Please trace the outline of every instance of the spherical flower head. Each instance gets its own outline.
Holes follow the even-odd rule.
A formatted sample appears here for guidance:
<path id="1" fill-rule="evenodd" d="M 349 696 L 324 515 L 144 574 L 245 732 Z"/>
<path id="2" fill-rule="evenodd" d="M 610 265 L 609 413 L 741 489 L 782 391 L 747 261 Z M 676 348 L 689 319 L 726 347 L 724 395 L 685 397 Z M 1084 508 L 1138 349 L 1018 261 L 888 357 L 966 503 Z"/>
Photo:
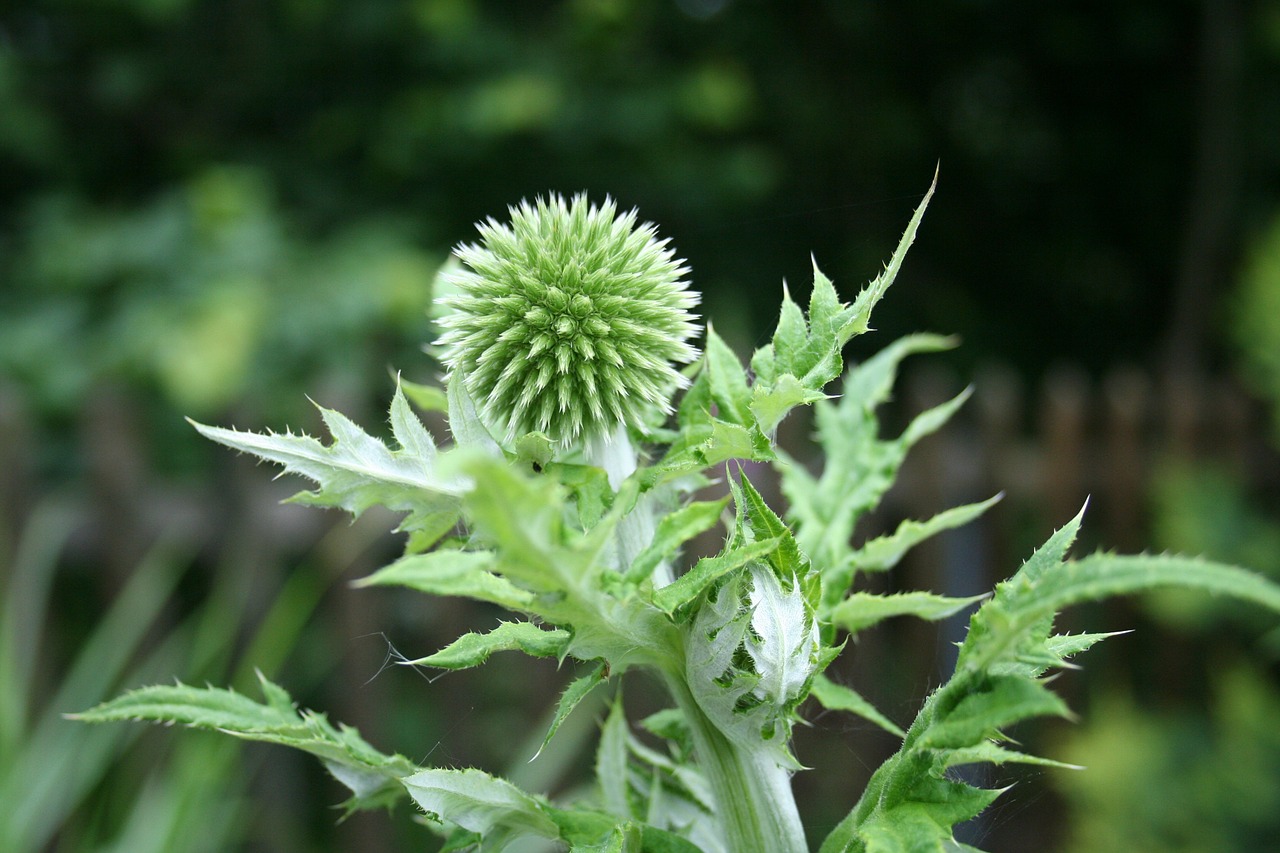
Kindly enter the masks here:
<path id="1" fill-rule="evenodd" d="M 581 193 L 567 203 L 559 194 L 510 208 L 509 224 L 490 219 L 477 225 L 481 241 L 454 249 L 463 266 L 449 279 L 457 293 L 438 300 L 450 309 L 440 321 L 445 331 L 437 342 L 449 371 L 459 372 L 485 421 L 508 438 L 539 430 L 564 445 L 581 437 L 612 436 L 619 424 L 639 428 L 653 411 L 670 412 L 672 394 L 687 382 L 675 366 L 695 360 L 697 351 L 689 342 L 696 330 L 690 309 L 699 301 L 682 277 L 689 271 L 648 223 L 636 225 L 636 210 L 619 215 L 612 200 L 592 206 Z"/>

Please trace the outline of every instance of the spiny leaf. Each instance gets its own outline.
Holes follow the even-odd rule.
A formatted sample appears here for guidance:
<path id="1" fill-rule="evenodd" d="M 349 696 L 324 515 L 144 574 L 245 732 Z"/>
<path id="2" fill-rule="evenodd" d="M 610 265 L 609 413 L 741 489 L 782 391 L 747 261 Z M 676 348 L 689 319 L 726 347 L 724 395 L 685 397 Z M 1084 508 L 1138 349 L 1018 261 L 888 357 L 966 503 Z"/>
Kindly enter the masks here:
<path id="1" fill-rule="evenodd" d="M 921 439 L 935 432 L 944 425 L 969 398 L 972 394 L 973 389 L 970 385 L 953 398 L 921 413 L 914 418 L 903 433 L 899 440 L 905 447 L 909 448 Z"/>
<path id="2" fill-rule="evenodd" d="M 792 408 L 824 399 L 824 387 L 838 376 L 842 368 L 841 350 L 851 336 L 865 330 L 870 310 L 893 279 L 923 211 L 923 203 L 885 273 L 864 291 L 854 306 L 842 304 L 830 280 L 814 264 L 814 283 L 806 316 L 785 292 L 778 327 L 770 343 L 756 351 L 751 361 L 756 380 L 750 385 L 737 357 L 712 328 L 708 327 L 706 352 L 698 375 L 677 412 L 681 433 L 664 459 L 647 474 L 646 487 L 697 469 L 697 464 L 708 467 L 733 458 L 767 460 L 774 457 L 769 436 Z M 923 350 L 934 345 L 932 339 L 922 338 L 914 344 Z M 714 403 L 718 417 L 710 413 Z"/>
<path id="3" fill-rule="evenodd" d="M 826 460 L 821 474 L 816 478 L 797 462 L 787 459 L 782 467 L 781 486 L 789 501 L 788 515 L 800 547 L 822 570 L 825 607 L 833 606 L 851 588 L 858 567 L 850 541 L 860 518 L 877 505 L 892 483 L 912 444 L 939 426 L 964 401 L 964 395 L 917 416 L 898 439 L 881 439 L 874 409 L 887 397 L 900 360 L 911 354 L 949 347 L 951 341 L 936 336 L 918 335 L 901 340 L 847 373 L 843 383 L 843 396 L 835 403 L 820 401 L 815 408 L 818 436 Z"/>
<path id="4" fill-rule="evenodd" d="M 1069 662 L 1069 658 L 1086 650 L 1103 639 L 1128 633 L 1128 631 L 1049 636 L 1041 642 L 1038 638 L 1041 632 L 1037 632 L 1037 639 L 1029 641 L 1017 654 L 1015 663 L 1003 662 L 991 667 L 994 672 L 1022 674 L 1027 677 L 1037 677 L 1052 669 L 1079 668 Z"/>
<path id="5" fill-rule="evenodd" d="M 970 764 L 999 764 L 1016 763 L 1075 770 L 1084 769 L 1083 767 L 1004 748 L 991 741 L 985 741 L 975 746 L 947 751 L 943 759 L 944 766 L 948 768 Z"/>
<path id="6" fill-rule="evenodd" d="M 993 677 L 979 688 L 969 692 L 933 725 L 920 734 L 919 748 L 946 749 L 961 749 L 976 745 L 994 736 L 1004 727 L 1025 719 L 1042 716 L 1070 717 L 1070 713 L 1064 701 L 1037 680 L 1012 675 Z"/>
<path id="7" fill-rule="evenodd" d="M 357 587 L 395 585 L 438 596 L 459 596 L 501 605 L 509 610 L 531 612 L 535 596 L 488 570 L 496 563 L 495 554 L 483 551 L 437 550 L 430 553 L 405 557 L 369 576 L 354 582 Z"/>
<path id="8" fill-rule="evenodd" d="M 814 281 L 807 314 L 802 313 L 785 289 L 777 330 L 769 344 L 757 350 L 751 361 L 757 379 L 752 395 L 752 411 L 762 430 L 769 434 L 792 407 L 821 400 L 823 388 L 840 374 L 842 367 L 841 350 L 851 337 L 867 331 L 872 310 L 896 277 L 934 189 L 932 184 L 914 214 L 885 270 L 862 290 L 852 305 L 842 303 L 829 279 L 813 264 Z"/>
<path id="9" fill-rule="evenodd" d="M 197 728 L 231 731 L 279 731 L 305 725 L 293 707 L 280 707 L 278 700 L 264 704 L 229 689 L 192 687 L 180 684 L 170 686 L 160 685 L 136 689 L 71 717 L 82 722 L 135 721 L 174 722 Z M 279 697 L 273 688 L 272 697 Z"/>
<path id="10" fill-rule="evenodd" d="M 779 546 L 780 540 L 770 539 L 755 542 L 728 550 L 714 557 L 701 559 L 686 573 L 669 585 L 657 590 L 653 597 L 654 604 L 665 613 L 673 615 L 680 609 L 689 605 L 718 580 L 729 573 L 754 561 L 762 559 Z"/>
<path id="11" fill-rule="evenodd" d="M 483 634 L 470 632 L 463 635 L 440 651 L 423 658 L 405 662 L 409 665 L 421 665 L 456 670 L 477 666 L 485 662 L 492 653 L 500 651 L 518 650 L 535 657 L 563 657 L 571 636 L 568 632 L 560 629 L 545 630 L 530 622 L 503 622 L 494 630 Z"/>
<path id="12" fill-rule="evenodd" d="M 1079 514 L 1030 558 L 1016 576 L 998 586 L 994 597 L 974 614 L 967 638 L 961 648 L 958 669 L 979 672 L 998 665 L 1016 666 L 1024 656 L 1042 654 L 1056 612 L 1074 604 L 1163 587 L 1180 587 L 1227 595 L 1280 612 L 1280 587 L 1260 576 L 1238 568 L 1193 558 L 1149 555 L 1125 556 L 1102 553 L 1071 562 L 1062 562 L 1079 526 Z"/>
<path id="13" fill-rule="evenodd" d="M 1280 612 L 1280 587 L 1259 575 L 1231 566 L 1188 557 L 1141 555 L 1124 556 L 1102 553 L 1047 569 L 1042 575 L 1024 577 L 1021 573 L 998 587 L 995 598 L 975 614 L 969 637 L 961 648 L 960 665 L 970 669 L 987 668 L 1001 661 L 1011 661 L 1027 648 L 1013 644 L 1009 638 L 1035 632 L 1057 612 L 1073 604 L 1165 587 L 1197 589 L 1216 595 L 1226 595 Z"/>
<path id="14" fill-rule="evenodd" d="M 756 540 L 775 539 L 779 541 L 778 547 L 768 555 L 768 560 L 779 579 L 789 583 L 809 573 L 809 561 L 801 551 L 790 529 L 773 511 L 741 470 L 733 493 L 739 504 L 738 511 L 740 519 L 745 518 Z"/>
<path id="15" fill-rule="evenodd" d="M 318 407 L 334 441 L 328 448 L 312 437 L 288 434 L 262 434 L 207 426 L 191 422 L 202 435 L 230 447 L 285 466 L 286 472 L 303 476 L 320 485 L 316 491 L 300 493 L 292 500 L 310 505 L 342 508 L 357 516 L 373 505 L 382 505 L 394 511 L 408 513 L 398 529 L 410 533 L 409 551 L 425 551 L 452 527 L 459 517 L 461 483 L 438 472 L 436 448 L 429 434 L 410 410 L 399 386 L 391 404 L 391 426 L 400 448 L 392 450 L 336 411 Z"/>
<path id="16" fill-rule="evenodd" d="M 782 342 L 791 345 L 775 346 L 775 371 L 793 374 L 805 387 L 820 388 L 838 376 L 842 367 L 840 350 L 853 334 L 851 307 L 841 302 L 830 279 L 824 275 L 813 260 L 813 285 L 806 319 L 808 328 L 805 340 Z"/>
<path id="17" fill-rule="evenodd" d="M 1066 661 L 1070 658 L 1087 650 L 1097 643 L 1105 639 L 1130 633 L 1130 631 L 1114 631 L 1110 632 L 1087 633 L 1056 635 L 1049 638 L 1045 644 L 1045 649 L 1050 661 L 1043 669 L 1059 668 L 1067 665 Z M 1042 669 L 1031 674 L 1038 675 L 1045 670 Z"/>
<path id="18" fill-rule="evenodd" d="M 672 557 L 685 542 L 713 527 L 718 521 L 728 501 L 727 497 L 722 500 L 690 503 L 665 516 L 660 520 L 652 542 L 635 559 L 626 572 L 627 581 L 636 583 L 648 577 L 660 563 Z"/>
<path id="19" fill-rule="evenodd" d="M 853 634 L 885 619 L 908 614 L 926 620 L 934 621 L 947 618 L 986 596 L 982 595 L 964 598 L 952 598 L 924 592 L 908 592 L 891 595 L 868 593 L 851 594 L 830 611 L 830 621 L 835 625 Z"/>
<path id="20" fill-rule="evenodd" d="M 466 381 L 457 369 L 449 374 L 446 388 L 448 405 L 450 431 L 457 447 L 477 450 L 482 453 L 501 458 L 501 448 L 479 416 L 475 403 L 467 387 Z"/>
<path id="21" fill-rule="evenodd" d="M 852 307 L 852 316 L 849 320 L 849 332 L 850 336 L 864 333 L 869 330 L 869 321 L 872 310 L 896 278 L 907 253 L 914 240 L 920 223 L 937 184 L 937 172 L 933 181 L 914 213 L 885 269 L 863 290 L 855 300 Z"/>
<path id="22" fill-rule="evenodd" d="M 1242 569 L 1189 558 L 1099 554 L 1079 560 L 1063 562 L 1081 524 L 1079 515 L 1038 548 L 1013 578 L 999 585 L 994 596 L 974 614 L 952 678 L 927 699 L 900 750 L 876 771 L 857 805 L 825 840 L 822 851 L 869 850 L 886 839 L 887 826 L 897 832 L 912 823 L 911 813 L 935 827 L 917 838 L 920 843 L 942 843 L 950 838 L 950 825 L 969 816 L 967 807 L 955 813 L 928 787 L 945 781 L 941 774 L 947 767 L 966 762 L 1025 760 L 991 742 L 1005 726 L 1038 715 L 1069 715 L 1065 704 L 1037 677 L 1048 668 L 1060 665 L 1066 656 L 1083 650 L 1106 635 L 1051 636 L 1056 612 L 1075 603 L 1164 586 L 1183 586 L 1231 596 L 1280 612 L 1280 587 Z M 995 797 L 999 791 L 973 793 L 972 797 Z"/>
<path id="23" fill-rule="evenodd" d="M 938 786 L 939 790 L 929 792 L 938 800 L 925 806 L 911 803 L 887 810 L 863 827 L 859 839 L 861 843 L 857 849 L 870 853 L 912 853 L 916 851 L 937 851 L 941 853 L 964 853 L 975 849 L 953 841 L 950 827 L 983 812 L 1001 792 L 980 789 L 960 782 L 947 782 Z M 830 853 L 825 844 L 820 853 Z M 829 850 L 843 850 L 854 849 L 833 847 Z"/>
<path id="24" fill-rule="evenodd" d="M 810 695 L 824 707 L 830 710 L 850 712 L 879 726 L 883 729 L 901 738 L 905 736 L 905 732 L 886 717 L 867 700 L 851 688 L 835 683 L 823 674 L 819 674 L 813 679 Z"/>
<path id="25" fill-rule="evenodd" d="M 752 423 L 750 412 L 751 394 L 743 367 L 732 350 L 709 324 L 706 333 L 706 344 L 703 369 L 709 381 L 711 398 L 718 408 L 720 420 L 746 426 Z"/>
<path id="26" fill-rule="evenodd" d="M 849 556 L 849 561 L 855 571 L 883 571 L 894 567 L 911 548 L 938 533 L 965 525 L 979 516 L 1001 499 L 1002 495 L 997 495 L 985 501 L 954 507 L 944 511 L 924 521 L 903 520 L 893 533 L 867 541 Z"/>
<path id="27" fill-rule="evenodd" d="M 382 754 L 363 740 L 355 730 L 345 726 L 333 727 L 322 714 L 297 710 L 284 689 L 258 675 L 267 703 L 259 703 L 231 690 L 182 685 L 145 687 L 131 691 L 70 718 L 88 722 L 135 720 L 178 724 L 224 732 L 244 739 L 278 744 L 299 749 L 319 757 L 331 773 L 354 792 L 348 808 L 368 808 L 389 804 L 400 791 L 399 780 L 415 771 L 415 766 L 403 756 Z"/>
<path id="28" fill-rule="evenodd" d="M 771 433 L 791 409 L 823 399 L 825 386 L 839 375 L 842 368 L 841 350 L 851 335 L 849 321 L 853 310 L 840 301 L 831 282 L 818 268 L 815 261 L 813 268 L 814 281 L 807 316 L 797 307 L 784 287 L 784 299 L 777 329 L 770 343 L 756 351 L 751 361 L 756 378 L 749 402 L 752 416 L 763 432 Z"/>
<path id="29" fill-rule="evenodd" d="M 561 696 L 557 706 L 557 710 L 540 747 L 531 760 L 536 759 L 546 747 L 564 721 L 583 699 L 596 688 L 608 681 L 605 664 L 599 664 L 590 672 L 572 681 Z"/>

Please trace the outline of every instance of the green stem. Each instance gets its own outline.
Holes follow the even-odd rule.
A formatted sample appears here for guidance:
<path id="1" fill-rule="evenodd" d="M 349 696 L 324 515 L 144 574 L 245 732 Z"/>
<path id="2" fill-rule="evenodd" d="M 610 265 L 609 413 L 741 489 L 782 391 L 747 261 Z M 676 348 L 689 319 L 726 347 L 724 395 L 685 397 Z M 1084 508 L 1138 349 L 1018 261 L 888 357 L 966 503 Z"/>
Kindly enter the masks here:
<path id="1" fill-rule="evenodd" d="M 790 784 L 790 773 L 765 753 L 744 749 L 727 738 L 702 711 L 688 688 L 683 672 L 666 672 L 667 685 L 691 728 L 698 763 L 711 788 L 726 849 L 735 853 L 807 853 L 807 844 Z M 637 469 L 637 456 L 622 425 L 610 437 L 596 436 L 589 438 L 584 449 L 587 462 L 604 469 L 614 490 Z M 649 496 L 643 495 L 632 512 L 620 521 L 617 532 L 619 566 L 624 570 L 652 540 L 655 533 L 654 513 Z M 659 565 L 651 578 L 657 588 L 672 582 L 670 565 Z"/>
<path id="2" fill-rule="evenodd" d="M 807 853 L 807 844 L 790 783 L 790 773 L 763 753 L 744 749 L 728 739 L 703 713 L 681 676 L 668 674 L 665 680 L 691 729 L 698 766 L 711 788 L 726 849 L 735 853 Z"/>

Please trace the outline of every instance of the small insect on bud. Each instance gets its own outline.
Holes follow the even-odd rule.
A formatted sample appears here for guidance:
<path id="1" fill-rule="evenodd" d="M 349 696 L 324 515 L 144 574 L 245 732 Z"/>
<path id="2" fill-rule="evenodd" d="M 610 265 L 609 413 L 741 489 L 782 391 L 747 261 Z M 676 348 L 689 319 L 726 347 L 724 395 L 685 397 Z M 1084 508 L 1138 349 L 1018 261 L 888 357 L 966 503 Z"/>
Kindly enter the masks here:
<path id="1" fill-rule="evenodd" d="M 451 310 L 440 320 L 445 331 L 437 342 L 449 371 L 460 374 L 486 422 L 509 440 L 536 430 L 565 445 L 578 439 L 612 435 L 619 425 L 639 428 L 653 411 L 670 412 L 672 394 L 686 382 L 675 366 L 693 361 L 699 353 L 689 342 L 697 330 L 690 310 L 699 300 L 682 277 L 689 271 L 648 223 L 637 225 L 635 210 L 619 215 L 611 198 L 595 207 L 581 193 L 568 202 L 558 194 L 509 208 L 509 224 L 490 219 L 477 225 L 481 241 L 454 249 L 463 266 L 449 278 L 457 293 L 438 300 Z"/>

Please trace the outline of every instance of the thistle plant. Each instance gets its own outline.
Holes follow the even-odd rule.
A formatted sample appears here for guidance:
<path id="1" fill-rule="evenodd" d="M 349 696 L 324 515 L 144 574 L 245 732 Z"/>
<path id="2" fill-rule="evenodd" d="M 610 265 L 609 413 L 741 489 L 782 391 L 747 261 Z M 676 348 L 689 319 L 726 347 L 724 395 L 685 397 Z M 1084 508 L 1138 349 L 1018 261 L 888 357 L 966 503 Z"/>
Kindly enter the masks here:
<path id="1" fill-rule="evenodd" d="M 513 207 L 509 226 L 491 219 L 478 227 L 483 240 L 456 250 L 465 269 L 446 278 L 460 294 L 439 300 L 451 310 L 440 323 L 447 331 L 439 340 L 446 366 L 459 372 L 486 423 L 509 440 L 537 431 L 564 445 L 582 437 L 612 436 L 625 429 L 642 430 L 653 409 L 669 415 L 673 391 L 688 383 L 674 366 L 695 360 L 696 350 L 687 342 L 697 333 L 690 310 L 698 301 L 681 276 L 688 272 L 649 223 L 637 227 L 635 210 L 619 217 L 612 200 L 596 208 L 581 194 L 568 203 L 558 195 Z"/>
<path id="2" fill-rule="evenodd" d="M 593 691 L 612 691 L 596 751 L 597 789 L 581 802 L 557 802 L 478 769 L 426 767 L 373 748 L 353 730 L 296 707 L 283 688 L 263 679 L 263 702 L 218 688 L 146 686 L 78 715 L 89 721 L 136 719 L 182 723 L 310 751 L 352 792 L 349 809 L 376 807 L 409 797 L 452 849 L 500 850 L 518 837 L 542 837 L 575 851 L 675 851 L 788 853 L 811 849 L 790 784 L 804 761 L 792 751 L 791 728 L 816 706 L 857 715 L 901 737 L 901 748 L 875 771 L 860 799 L 817 847 L 822 853 L 974 849 L 955 843 L 951 827 L 980 813 L 1002 793 L 959 780 L 950 769 L 973 763 L 1056 763 L 1012 749 L 1004 730 L 1028 718 L 1069 713 L 1046 676 L 1109 634 L 1055 634 L 1055 614 L 1071 604 L 1167 585 L 1231 595 L 1280 613 L 1280 588 L 1240 568 L 1175 556 L 1067 555 L 1082 519 L 1071 519 L 989 596 L 947 597 L 924 591 L 882 596 L 861 589 L 867 575 L 891 570 L 911 546 L 978 517 L 994 500 L 957 507 L 855 545 L 854 528 L 879 503 L 912 445 L 944 424 L 966 395 L 919 414 L 899 436 L 882 437 L 876 416 L 905 357 L 947 349 L 949 338 L 909 335 L 846 371 L 843 345 L 868 330 L 871 312 L 896 277 L 933 191 L 930 187 L 884 270 L 846 304 L 816 266 L 807 312 L 785 294 L 775 334 L 744 364 L 708 324 L 700 356 L 691 344 L 695 296 L 685 288 L 685 267 L 635 214 L 554 196 L 512 208 L 508 225 L 489 220 L 441 279 L 444 331 L 437 343 L 448 372 L 444 393 L 409 394 L 445 408 L 453 441 L 441 448 L 414 413 L 402 382 L 390 404 L 391 447 L 331 409 L 320 410 L 334 441 L 195 425 L 208 438 L 277 464 L 317 484 L 294 500 L 359 513 L 377 503 L 404 514 L 405 555 L 358 583 L 494 603 L 514 615 L 487 633 L 469 633 L 411 665 L 449 670 L 476 666 L 503 650 L 584 663 L 584 672 L 565 687 L 543 744 Z M 972 613 L 953 675 L 927 697 L 905 731 L 856 693 L 823 674 L 849 638 L 891 616 L 943 619 L 983 600 Z M 775 444 L 776 427 L 795 408 L 812 404 L 825 465 L 817 474 L 794 462 Z M 632 724 L 616 684 L 644 671 L 666 686 L 670 708 Z M 775 466 L 788 506 L 771 508 L 744 472 L 745 461 Z M 715 554 L 689 555 L 691 539 L 719 527 L 724 544 Z M 728 485 L 723 498 L 705 499 L 701 488 L 717 481 Z M 666 746 L 658 750 L 635 734 L 637 725 Z"/>

